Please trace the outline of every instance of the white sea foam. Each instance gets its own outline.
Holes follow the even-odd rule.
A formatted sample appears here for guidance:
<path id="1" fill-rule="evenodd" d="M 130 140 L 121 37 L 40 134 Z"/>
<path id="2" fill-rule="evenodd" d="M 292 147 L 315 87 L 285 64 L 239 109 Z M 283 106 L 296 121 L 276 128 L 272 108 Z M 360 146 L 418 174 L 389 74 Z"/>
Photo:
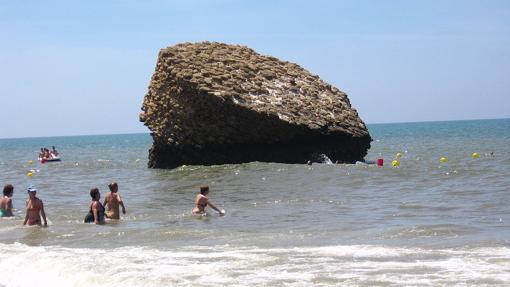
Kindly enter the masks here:
<path id="1" fill-rule="evenodd" d="M 322 163 L 329 164 L 333 164 L 333 163 L 329 157 L 324 154 L 320 154 L 319 156 L 319 160 L 320 159 Z"/>
<path id="2" fill-rule="evenodd" d="M 295 286 L 366 285 L 479 285 L 503 285 L 510 280 L 510 247 L 503 247 L 456 249 L 439 249 L 399 248 L 384 246 L 361 245 L 297 248 L 237 248 L 230 246 L 202 247 L 198 246 L 167 250 L 139 247 L 127 247 L 109 250 L 101 249 L 78 249 L 55 247 L 33 247 L 21 244 L 0 244 L 2 255 L 0 259 L 0 269 L 3 274 L 0 278 L 0 285 L 11 286 L 108 286 L 116 285 L 129 286 L 226 286 L 289 285 Z"/>

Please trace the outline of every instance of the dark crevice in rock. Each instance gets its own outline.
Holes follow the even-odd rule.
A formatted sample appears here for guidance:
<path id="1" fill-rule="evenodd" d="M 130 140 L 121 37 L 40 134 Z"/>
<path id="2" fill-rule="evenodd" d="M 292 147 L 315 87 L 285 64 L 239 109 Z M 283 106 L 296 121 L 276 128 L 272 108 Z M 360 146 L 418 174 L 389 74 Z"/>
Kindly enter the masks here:
<path id="1" fill-rule="evenodd" d="M 338 160 L 343 163 L 353 163 L 362 158 L 367 154 L 360 151 L 357 147 L 370 145 L 370 140 L 367 138 L 353 138 L 343 135 L 334 135 L 330 136 L 318 135 L 314 136 L 297 138 L 291 141 L 267 144 L 208 145 L 199 149 L 191 147 L 178 148 L 171 146 L 163 145 L 159 146 L 155 144 L 151 149 L 149 155 L 149 166 L 155 168 L 174 168 L 183 165 L 202 165 L 235 164 L 257 161 L 268 162 L 275 162 L 295 164 L 303 164 L 310 160 L 316 162 L 321 161 L 320 155 L 324 154 L 333 161 Z"/>

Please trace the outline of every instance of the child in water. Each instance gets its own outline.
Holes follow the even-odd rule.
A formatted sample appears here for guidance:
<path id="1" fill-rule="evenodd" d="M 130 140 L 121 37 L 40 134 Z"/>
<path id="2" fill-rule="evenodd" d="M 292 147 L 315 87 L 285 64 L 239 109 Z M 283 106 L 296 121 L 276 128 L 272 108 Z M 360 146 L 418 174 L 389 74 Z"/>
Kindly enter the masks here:
<path id="1" fill-rule="evenodd" d="M 200 189 L 200 193 L 196 195 L 195 200 L 195 206 L 192 211 L 193 214 L 197 215 L 201 215 L 206 214 L 205 209 L 206 206 L 210 206 L 210 207 L 218 212 L 220 216 L 226 215 L 224 210 L 220 210 L 212 204 L 209 200 L 207 196 L 209 192 L 209 187 L 207 186 L 201 186 Z"/>

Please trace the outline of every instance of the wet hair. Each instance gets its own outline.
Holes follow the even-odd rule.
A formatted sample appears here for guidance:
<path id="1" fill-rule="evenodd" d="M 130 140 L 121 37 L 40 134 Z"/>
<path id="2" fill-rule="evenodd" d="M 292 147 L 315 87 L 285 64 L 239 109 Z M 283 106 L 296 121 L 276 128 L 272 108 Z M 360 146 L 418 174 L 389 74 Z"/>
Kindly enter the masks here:
<path id="1" fill-rule="evenodd" d="M 108 183 L 108 188 L 109 186 L 110 191 L 115 192 L 118 190 L 118 186 L 117 182 L 113 182 L 109 184 Z"/>
<path id="2" fill-rule="evenodd" d="M 13 192 L 14 188 L 12 184 L 6 184 L 3 189 L 3 195 L 6 196 L 10 195 Z"/>
<path id="3" fill-rule="evenodd" d="M 99 189 L 97 188 L 92 188 L 90 191 L 90 195 L 92 199 L 95 199 L 96 195 L 100 194 L 99 193 Z"/>
<path id="4" fill-rule="evenodd" d="M 200 189 L 200 193 L 203 194 L 209 192 L 209 186 L 201 186 Z"/>

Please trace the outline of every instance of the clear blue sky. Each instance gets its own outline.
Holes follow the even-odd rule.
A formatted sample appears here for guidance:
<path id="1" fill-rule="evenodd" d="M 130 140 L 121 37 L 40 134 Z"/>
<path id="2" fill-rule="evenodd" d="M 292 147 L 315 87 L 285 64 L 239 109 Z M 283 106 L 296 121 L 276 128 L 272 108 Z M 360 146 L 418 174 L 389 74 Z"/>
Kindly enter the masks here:
<path id="1" fill-rule="evenodd" d="M 297 63 L 346 92 L 364 121 L 370 123 L 493 118 L 510 118 L 510 1 L 352 1 L 4 1 L 0 2 L 0 95 L 1 99 L 0 138 L 40 136 L 149 132 L 137 119 L 154 68 L 159 49 L 182 42 L 215 41 L 246 45 L 259 52 Z"/>

